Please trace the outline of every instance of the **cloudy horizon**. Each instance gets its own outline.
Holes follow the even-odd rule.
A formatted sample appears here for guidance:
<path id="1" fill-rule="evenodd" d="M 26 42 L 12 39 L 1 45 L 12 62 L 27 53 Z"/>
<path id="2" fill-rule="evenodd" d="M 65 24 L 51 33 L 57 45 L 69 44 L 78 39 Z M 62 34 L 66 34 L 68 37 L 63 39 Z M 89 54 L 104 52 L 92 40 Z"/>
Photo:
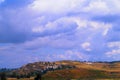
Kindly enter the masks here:
<path id="1" fill-rule="evenodd" d="M 119 24 L 120 20 L 120 0 L 58 0 L 24 0 L 0 0 L 0 67 L 8 67 L 12 68 L 15 67 L 19 67 L 27 63 L 39 61 L 48 61 L 69 60 L 90 61 L 115 61 L 120 60 L 120 28 Z"/>

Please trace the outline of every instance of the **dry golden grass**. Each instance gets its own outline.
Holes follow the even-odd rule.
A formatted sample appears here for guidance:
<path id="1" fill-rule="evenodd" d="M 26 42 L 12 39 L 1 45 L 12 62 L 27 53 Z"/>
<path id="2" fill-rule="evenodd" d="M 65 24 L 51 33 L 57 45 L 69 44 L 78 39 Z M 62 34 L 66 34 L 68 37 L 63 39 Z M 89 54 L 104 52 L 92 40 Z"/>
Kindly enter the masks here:
<path id="1" fill-rule="evenodd" d="M 13 78 L 7 78 L 7 80 L 34 80 L 33 76 L 32 78 L 19 78 L 21 79 Z"/>
<path id="2" fill-rule="evenodd" d="M 97 70 L 112 71 L 115 71 L 120 72 L 120 63 L 108 64 L 110 63 L 92 63 L 90 64 L 86 62 L 86 63 L 81 62 L 69 61 L 59 61 L 61 62 L 56 62 L 57 64 L 61 64 L 72 65 L 76 66 L 78 68 L 90 69 Z"/>
<path id="3" fill-rule="evenodd" d="M 7 78 L 7 80 L 18 80 L 15 78 Z"/>

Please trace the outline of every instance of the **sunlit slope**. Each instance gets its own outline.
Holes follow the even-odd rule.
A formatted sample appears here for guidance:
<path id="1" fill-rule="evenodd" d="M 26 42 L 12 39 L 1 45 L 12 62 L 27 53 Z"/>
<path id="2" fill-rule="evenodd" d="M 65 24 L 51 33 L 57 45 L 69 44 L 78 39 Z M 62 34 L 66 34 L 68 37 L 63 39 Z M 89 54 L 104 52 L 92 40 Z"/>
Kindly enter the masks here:
<path id="1" fill-rule="evenodd" d="M 105 78 L 110 79 L 116 79 L 120 78 L 120 64 L 119 62 L 111 63 L 102 63 L 96 62 L 92 63 L 90 62 L 86 62 L 70 61 L 59 61 L 55 63 L 57 64 L 72 65 L 76 66 L 76 68 L 72 69 L 70 69 L 58 70 L 46 73 L 43 77 L 44 78 L 46 79 L 44 80 L 50 80 L 48 79 L 53 80 L 51 79 L 60 80 L 75 79 L 88 79 L 86 80 L 91 79 L 89 80 L 93 79 L 91 80 L 96 79 L 107 79 Z"/>
<path id="2" fill-rule="evenodd" d="M 60 64 L 73 65 L 77 67 L 78 68 L 91 69 L 95 70 L 99 70 L 112 71 L 120 71 L 120 62 L 111 63 L 101 62 L 102 63 L 98 62 L 85 62 L 71 61 L 59 61 L 57 62 L 56 63 L 56 64 Z"/>

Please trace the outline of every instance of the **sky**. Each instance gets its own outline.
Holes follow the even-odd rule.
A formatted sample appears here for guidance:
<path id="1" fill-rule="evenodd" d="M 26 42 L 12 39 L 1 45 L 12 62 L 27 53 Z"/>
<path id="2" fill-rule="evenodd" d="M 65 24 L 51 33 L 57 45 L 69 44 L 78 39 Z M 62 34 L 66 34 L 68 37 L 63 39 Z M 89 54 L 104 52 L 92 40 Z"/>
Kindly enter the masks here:
<path id="1" fill-rule="evenodd" d="M 120 4 L 120 0 L 0 0 L 0 68 L 6 67 L 9 68 L 16 68 L 28 63 L 40 61 L 51 61 L 68 60 L 89 61 L 116 61 L 120 60 Z"/>

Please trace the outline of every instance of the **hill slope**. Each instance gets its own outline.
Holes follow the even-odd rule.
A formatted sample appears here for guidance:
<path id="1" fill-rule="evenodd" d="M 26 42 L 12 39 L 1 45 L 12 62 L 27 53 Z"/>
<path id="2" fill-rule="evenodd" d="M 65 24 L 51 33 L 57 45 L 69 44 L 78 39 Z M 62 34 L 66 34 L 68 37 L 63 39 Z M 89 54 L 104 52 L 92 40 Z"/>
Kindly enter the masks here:
<path id="1" fill-rule="evenodd" d="M 44 80 L 59 80 L 76 79 L 84 79 L 88 78 L 93 80 L 94 79 L 112 78 L 118 78 L 116 79 L 120 78 L 120 62 L 87 62 L 71 61 L 57 61 L 55 62 L 40 62 L 30 63 L 26 65 L 25 65 L 20 68 L 16 70 L 13 70 L 12 73 L 16 73 L 18 75 L 30 75 L 35 76 L 34 73 L 39 72 L 37 73 L 41 73 L 43 74 L 42 76 Z"/>
<path id="2" fill-rule="evenodd" d="M 69 61 L 59 61 L 55 63 L 57 64 L 61 64 L 75 66 L 75 68 L 73 69 L 69 69 L 65 70 L 67 69 L 61 70 L 57 70 L 53 72 L 49 72 L 43 76 L 45 79 L 45 80 L 49 80 L 50 78 L 50 80 L 54 79 L 56 80 L 61 79 L 59 80 L 63 79 L 61 80 L 74 79 L 87 79 L 85 78 L 89 79 L 93 79 L 91 80 L 95 79 L 114 78 L 114 79 L 117 78 L 117 79 L 120 78 L 120 62 L 111 62 L 113 63 L 109 62 L 111 63 L 105 62 L 85 62 Z"/>

